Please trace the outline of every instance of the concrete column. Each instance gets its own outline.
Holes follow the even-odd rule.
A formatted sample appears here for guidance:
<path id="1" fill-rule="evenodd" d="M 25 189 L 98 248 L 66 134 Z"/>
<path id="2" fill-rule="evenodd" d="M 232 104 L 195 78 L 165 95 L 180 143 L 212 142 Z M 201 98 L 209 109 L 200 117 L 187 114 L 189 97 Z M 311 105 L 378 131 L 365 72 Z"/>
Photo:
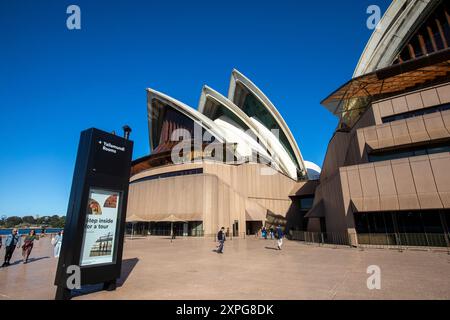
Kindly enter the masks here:
<path id="1" fill-rule="evenodd" d="M 358 240 L 356 230 L 355 228 L 348 228 L 347 230 L 349 238 L 349 242 L 351 246 L 358 246 Z"/>

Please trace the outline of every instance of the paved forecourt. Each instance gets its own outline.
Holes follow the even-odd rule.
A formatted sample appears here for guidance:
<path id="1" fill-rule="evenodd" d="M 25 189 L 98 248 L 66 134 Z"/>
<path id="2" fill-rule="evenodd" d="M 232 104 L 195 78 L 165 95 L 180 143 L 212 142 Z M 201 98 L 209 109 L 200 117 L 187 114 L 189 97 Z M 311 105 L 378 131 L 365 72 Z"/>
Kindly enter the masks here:
<path id="1" fill-rule="evenodd" d="M 149 237 L 125 240 L 122 274 L 117 290 L 112 292 L 98 291 L 99 286 L 91 286 L 78 293 L 76 299 L 251 299 L 450 299 L 450 255 L 444 252 L 412 251 L 399 252 L 395 250 L 379 249 L 362 250 L 345 247 L 320 247 L 286 240 L 281 251 L 276 250 L 276 241 L 255 238 L 227 240 L 223 255 L 215 253 L 216 243 L 210 238 L 177 238 L 172 243 L 168 237 Z M 20 250 L 16 250 L 9 267 L 0 269 L 0 299 L 53 299 L 55 294 L 54 277 L 57 261 L 53 256 L 49 237 L 36 241 L 29 264 L 22 264 Z M 369 290 L 367 286 L 367 268 L 372 265 L 379 266 L 381 271 L 381 290 Z M 0 251 L 0 262 L 3 262 L 4 247 Z"/>

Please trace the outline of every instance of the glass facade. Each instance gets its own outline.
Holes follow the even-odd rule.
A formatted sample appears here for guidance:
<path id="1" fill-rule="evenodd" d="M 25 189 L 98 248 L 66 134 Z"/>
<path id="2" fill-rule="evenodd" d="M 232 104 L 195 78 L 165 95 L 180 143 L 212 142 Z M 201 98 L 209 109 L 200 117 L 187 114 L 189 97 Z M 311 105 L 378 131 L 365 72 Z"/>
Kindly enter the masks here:
<path id="1" fill-rule="evenodd" d="M 357 233 L 384 233 L 388 234 L 393 233 L 439 233 L 441 234 L 450 232 L 447 222 L 450 217 L 450 210 L 417 210 L 415 211 L 402 211 L 370 212 L 358 212 L 354 214 L 355 222 L 355 226 Z"/>
<path id="2" fill-rule="evenodd" d="M 417 110 L 403 113 L 390 116 L 381 118 L 383 123 L 387 123 L 395 121 L 400 120 L 411 118 L 428 114 L 450 110 L 450 104 L 445 104 L 441 105 Z"/>
<path id="3" fill-rule="evenodd" d="M 244 130 L 248 130 L 249 129 L 247 125 L 237 116 L 231 111 L 218 102 L 212 101 L 215 111 L 214 113 L 211 117 L 212 120 L 215 120 L 221 117 L 221 116 L 225 116 L 233 121 L 238 125 Z"/>
<path id="4" fill-rule="evenodd" d="M 300 209 L 303 210 L 307 211 L 311 209 L 313 205 L 314 200 L 314 196 L 307 196 L 309 197 L 304 197 L 300 198 Z"/>
<path id="5" fill-rule="evenodd" d="M 417 246 L 448 247 L 450 244 L 450 232 L 448 223 L 450 219 L 450 210 L 426 210 L 404 211 L 382 212 L 367 212 L 354 214 L 356 230 L 359 244 L 363 244 L 389 246 Z"/>
<path id="6" fill-rule="evenodd" d="M 183 170 L 158 174 L 149 176 L 139 179 L 130 182 L 130 184 L 138 183 L 151 180 L 160 179 L 178 176 L 202 174 L 203 172 L 203 168 L 197 168 L 195 169 Z"/>
<path id="7" fill-rule="evenodd" d="M 450 140 L 442 143 L 434 144 L 412 147 L 405 148 L 401 148 L 393 150 L 371 153 L 368 156 L 369 162 L 374 162 L 390 160 L 405 158 L 424 155 L 433 154 L 439 153 L 450 152 Z"/>
<path id="8" fill-rule="evenodd" d="M 282 145 L 289 155 L 293 162 L 297 165 L 297 161 L 295 159 L 295 154 L 291 147 L 287 137 L 281 129 L 274 118 L 266 108 L 262 104 L 253 94 L 247 93 L 242 109 L 249 117 L 254 117 L 270 130 L 274 129 L 278 130 L 279 136 L 279 140 Z"/>
<path id="9" fill-rule="evenodd" d="M 309 219 L 304 217 L 313 206 L 314 199 L 314 195 L 310 195 L 312 196 L 304 196 L 297 198 L 292 201 L 296 201 L 299 207 L 299 210 L 295 214 L 299 216 L 295 219 L 297 223 L 295 226 L 295 224 L 289 227 L 293 230 L 300 231 L 307 231 L 308 220 Z"/>
<path id="10" fill-rule="evenodd" d="M 146 236 L 150 235 L 157 236 L 170 236 L 173 229 L 174 236 L 185 236 L 200 237 L 204 235 L 203 225 L 203 221 L 190 221 L 188 222 L 175 222 L 171 224 L 170 222 L 142 222 L 134 223 L 128 222 L 126 228 L 126 234 L 131 235 L 131 234 L 135 235 Z"/>

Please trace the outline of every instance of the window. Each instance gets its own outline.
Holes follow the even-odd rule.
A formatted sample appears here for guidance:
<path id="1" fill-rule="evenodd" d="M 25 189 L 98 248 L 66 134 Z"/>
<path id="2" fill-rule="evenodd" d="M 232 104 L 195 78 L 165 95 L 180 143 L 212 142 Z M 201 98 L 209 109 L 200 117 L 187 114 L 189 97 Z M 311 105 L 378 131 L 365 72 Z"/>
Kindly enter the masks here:
<path id="1" fill-rule="evenodd" d="M 155 175 L 149 176 L 139 179 L 133 181 L 129 184 L 139 183 L 140 182 L 158 179 L 173 177 L 177 176 L 188 175 L 202 174 L 203 172 L 203 168 L 196 168 L 198 169 L 182 170 L 173 172 L 163 173 Z"/>
<path id="2" fill-rule="evenodd" d="M 450 152 L 450 140 L 442 143 L 437 144 L 425 145 L 415 147 L 411 147 L 400 149 L 370 153 L 368 156 L 369 162 L 375 162 L 391 160 L 423 155 L 434 154 L 439 153 Z"/>
<path id="3" fill-rule="evenodd" d="M 385 123 L 389 123 L 394 121 L 406 119 L 433 113 L 447 111 L 445 110 L 450 110 L 450 104 L 442 104 L 444 105 L 435 106 L 428 108 L 417 110 L 411 111 L 382 118 L 382 122 Z"/>
<path id="4" fill-rule="evenodd" d="M 278 130 L 279 136 L 279 140 L 294 163 L 296 163 L 294 152 L 290 146 L 288 139 L 277 123 L 274 118 L 264 106 L 260 102 L 254 95 L 249 93 L 246 97 L 243 105 L 242 110 L 250 117 L 254 117 L 266 127 L 270 130 L 274 129 Z"/>
<path id="5" fill-rule="evenodd" d="M 417 210 L 413 211 L 360 212 L 354 213 L 355 222 L 355 226 L 357 233 L 373 233 L 371 234 L 382 233 L 390 234 L 395 233 L 420 233 L 439 234 L 443 233 L 445 229 L 445 225 L 450 217 L 450 210 Z"/>
<path id="6" fill-rule="evenodd" d="M 314 199 L 314 196 L 310 197 L 304 197 L 300 199 L 300 206 L 301 210 L 305 210 L 306 211 L 312 208 Z"/>

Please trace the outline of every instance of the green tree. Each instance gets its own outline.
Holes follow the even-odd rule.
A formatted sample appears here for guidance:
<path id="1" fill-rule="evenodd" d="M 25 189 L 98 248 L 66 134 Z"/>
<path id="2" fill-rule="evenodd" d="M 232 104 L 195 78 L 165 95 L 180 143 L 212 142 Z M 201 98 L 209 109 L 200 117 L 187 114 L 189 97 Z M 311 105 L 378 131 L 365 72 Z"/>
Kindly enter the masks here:
<path id="1" fill-rule="evenodd" d="M 22 217 L 22 219 L 23 223 L 32 225 L 36 223 L 36 221 L 34 217 L 32 216 L 26 216 Z"/>
<path id="2" fill-rule="evenodd" d="M 64 216 L 62 216 L 58 218 L 58 222 L 53 225 L 53 227 L 58 228 L 64 228 L 65 223 L 65 219 L 66 217 Z"/>
<path id="3" fill-rule="evenodd" d="M 50 217 L 48 216 L 41 216 L 43 217 L 38 217 L 36 220 L 36 224 L 41 225 L 49 225 L 50 223 Z"/>
<path id="4" fill-rule="evenodd" d="M 3 227 L 5 226 L 7 217 L 6 215 L 2 215 L 0 219 L 0 226 Z"/>
<path id="5" fill-rule="evenodd" d="M 5 227 L 8 228 L 12 228 L 22 223 L 22 218 L 17 216 L 11 216 L 6 219 L 6 222 Z"/>
<path id="6" fill-rule="evenodd" d="M 50 217 L 49 221 L 49 225 L 52 227 L 57 227 L 58 224 L 59 226 L 60 218 L 58 215 L 54 215 Z"/>

